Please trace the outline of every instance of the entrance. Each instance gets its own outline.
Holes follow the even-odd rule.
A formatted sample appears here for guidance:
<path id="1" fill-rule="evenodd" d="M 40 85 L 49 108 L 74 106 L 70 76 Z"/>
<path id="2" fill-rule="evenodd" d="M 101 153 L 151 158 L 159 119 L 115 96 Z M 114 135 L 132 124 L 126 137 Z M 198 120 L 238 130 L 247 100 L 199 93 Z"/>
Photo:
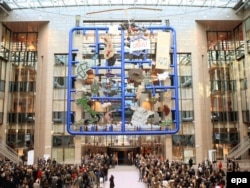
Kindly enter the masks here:
<path id="1" fill-rule="evenodd" d="M 130 165 L 134 164 L 135 155 L 140 153 L 140 148 L 138 147 L 126 147 L 122 146 L 124 147 L 108 147 L 107 149 L 108 155 L 116 156 L 117 158 L 117 164 L 120 165 Z"/>

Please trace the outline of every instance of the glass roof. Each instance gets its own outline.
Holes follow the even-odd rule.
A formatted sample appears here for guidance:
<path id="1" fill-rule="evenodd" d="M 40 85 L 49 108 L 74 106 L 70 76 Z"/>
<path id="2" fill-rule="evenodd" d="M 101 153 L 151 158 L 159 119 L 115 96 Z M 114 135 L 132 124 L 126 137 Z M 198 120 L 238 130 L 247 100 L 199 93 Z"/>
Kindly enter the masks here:
<path id="1" fill-rule="evenodd" d="M 209 7 L 213 7 L 232 8 L 241 0 L 5 0 L 4 2 L 8 4 L 11 9 L 16 9 L 39 8 L 57 7 L 80 6 L 127 6 L 125 5 L 132 6 L 188 6 Z"/>

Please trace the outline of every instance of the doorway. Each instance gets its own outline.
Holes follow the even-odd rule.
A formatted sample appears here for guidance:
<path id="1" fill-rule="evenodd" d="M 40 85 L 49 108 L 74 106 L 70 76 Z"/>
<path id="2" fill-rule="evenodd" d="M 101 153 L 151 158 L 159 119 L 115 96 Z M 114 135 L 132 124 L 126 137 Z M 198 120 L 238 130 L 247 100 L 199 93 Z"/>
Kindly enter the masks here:
<path id="1" fill-rule="evenodd" d="M 107 151 L 108 153 L 108 155 L 116 155 L 117 157 L 117 164 L 120 165 L 133 165 L 134 163 L 135 156 L 140 153 L 140 148 L 138 147 L 126 147 L 122 146 L 124 147 L 108 147 Z"/>

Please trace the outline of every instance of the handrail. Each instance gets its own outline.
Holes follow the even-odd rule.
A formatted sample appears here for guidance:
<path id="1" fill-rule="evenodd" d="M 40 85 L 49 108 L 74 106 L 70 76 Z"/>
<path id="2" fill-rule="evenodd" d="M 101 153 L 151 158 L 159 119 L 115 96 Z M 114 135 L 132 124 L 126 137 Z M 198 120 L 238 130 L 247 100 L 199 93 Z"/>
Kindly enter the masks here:
<path id="1" fill-rule="evenodd" d="M 2 152 L 1 152 L 3 156 L 7 158 L 12 161 L 17 163 L 20 162 L 20 159 L 16 151 L 14 150 L 6 144 L 0 140 L 0 147 Z"/>
<path id="2" fill-rule="evenodd" d="M 246 142 L 247 143 L 242 143 L 242 145 L 232 152 L 229 153 L 228 157 L 230 158 L 235 157 L 239 157 L 239 155 L 240 155 L 249 148 L 250 144 Z"/>
<path id="3" fill-rule="evenodd" d="M 3 153 L 2 154 L 3 156 L 12 161 L 16 163 L 20 162 L 20 160 L 18 156 L 13 154 L 14 153 L 9 152 L 6 148 L 2 147 L 2 146 L 1 144 L 1 149 Z"/>
<path id="4" fill-rule="evenodd" d="M 2 153 L 1 155 L 4 157 L 5 157 L 10 160 L 14 162 L 18 162 L 19 160 L 17 156 L 13 155 L 14 154 L 10 152 L 5 148 L 1 145 L 1 148 L 0 146 Z"/>
<path id="5" fill-rule="evenodd" d="M 248 137 L 244 139 L 230 150 L 230 153 L 234 152 L 234 150 L 238 149 L 242 144 L 250 140 L 250 138 Z"/>
<path id="6" fill-rule="evenodd" d="M 1 143 L 0 146 L 2 153 L 1 151 L 2 155 L 7 156 L 13 155 L 15 154 L 10 151 Z"/>
<path id="7" fill-rule="evenodd" d="M 239 156 L 240 155 L 249 148 L 250 148 L 250 138 L 248 137 L 243 140 L 233 148 L 229 151 L 228 156 L 229 158 L 236 157 L 236 154 L 238 158 Z M 241 154 L 240 152 L 243 150 L 243 151 Z"/>
<path id="8" fill-rule="evenodd" d="M 15 154 L 17 154 L 17 152 L 12 148 L 0 140 L 0 143 L 6 148 L 10 151 Z"/>
<path id="9" fill-rule="evenodd" d="M 249 147 L 250 149 L 250 143 L 244 143 L 242 146 L 230 154 L 236 158 L 238 157 L 243 153 L 248 150 Z"/>

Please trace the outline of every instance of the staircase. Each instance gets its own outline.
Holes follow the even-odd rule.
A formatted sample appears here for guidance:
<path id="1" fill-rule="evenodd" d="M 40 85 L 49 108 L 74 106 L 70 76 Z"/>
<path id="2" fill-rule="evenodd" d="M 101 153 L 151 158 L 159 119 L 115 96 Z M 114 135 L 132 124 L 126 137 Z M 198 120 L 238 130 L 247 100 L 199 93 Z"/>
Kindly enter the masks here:
<path id="1" fill-rule="evenodd" d="M 229 151 L 228 156 L 228 158 L 237 158 L 239 157 L 244 153 L 250 148 L 250 139 L 248 136 L 247 138 L 243 140 L 237 145 Z"/>
<path id="2" fill-rule="evenodd" d="M 20 160 L 20 159 L 16 151 L 11 148 L 3 142 L 0 139 L 0 144 L 1 156 L 2 156 L 15 163 L 19 164 Z"/>

